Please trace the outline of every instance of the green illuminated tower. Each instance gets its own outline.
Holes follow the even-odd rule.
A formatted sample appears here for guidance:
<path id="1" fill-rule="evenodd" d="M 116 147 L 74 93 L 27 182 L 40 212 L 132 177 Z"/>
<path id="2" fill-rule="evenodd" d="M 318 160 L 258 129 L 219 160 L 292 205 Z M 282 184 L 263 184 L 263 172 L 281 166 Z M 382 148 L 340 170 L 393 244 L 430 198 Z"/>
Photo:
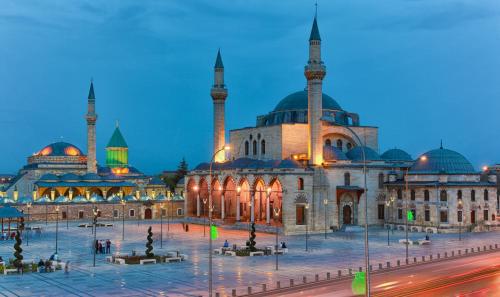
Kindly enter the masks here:
<path id="1" fill-rule="evenodd" d="M 122 134 L 119 129 L 118 123 L 106 147 L 106 165 L 111 168 L 128 168 L 128 147 Z"/>

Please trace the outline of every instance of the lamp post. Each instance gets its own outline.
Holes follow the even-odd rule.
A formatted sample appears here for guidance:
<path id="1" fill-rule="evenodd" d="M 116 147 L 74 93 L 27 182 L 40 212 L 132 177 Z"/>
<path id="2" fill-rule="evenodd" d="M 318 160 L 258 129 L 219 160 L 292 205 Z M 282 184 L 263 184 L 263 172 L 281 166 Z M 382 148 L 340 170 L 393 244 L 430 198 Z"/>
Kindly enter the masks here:
<path id="1" fill-rule="evenodd" d="M 278 235 L 279 231 L 278 224 L 280 210 L 278 207 L 274 207 L 273 209 L 275 221 L 275 225 L 276 241 L 275 248 L 276 264 L 275 268 L 277 272 L 278 270 L 278 251 L 279 247 L 278 240 Z"/>
<path id="2" fill-rule="evenodd" d="M 209 208 L 209 225 L 211 229 L 212 223 L 212 218 L 213 206 L 212 201 L 211 190 L 210 188 L 212 184 L 212 168 L 215 157 L 218 153 L 227 150 L 231 149 L 230 148 L 229 146 L 226 146 L 222 148 L 213 153 L 210 163 L 209 172 L 210 179 L 209 188 L 208 194 L 209 192 L 209 202 L 208 200 Z M 209 255 L 209 297 L 212 297 L 213 286 L 212 271 L 213 270 L 212 263 L 212 239 L 210 235 L 209 237 L 209 247 L 208 251 Z"/>
<path id="3" fill-rule="evenodd" d="M 68 230 L 69 228 L 69 204 L 66 204 L 66 226 Z M 73 195 L 74 193 L 72 189 L 70 187 L 69 193 L 68 191 L 69 201 L 72 201 L 73 199 Z"/>
<path id="4" fill-rule="evenodd" d="M 126 201 L 122 199 L 121 199 L 120 203 L 122 206 L 122 242 L 124 241 L 125 227 L 125 209 Z"/>
<path id="5" fill-rule="evenodd" d="M 59 213 L 59 206 L 56 206 L 55 211 L 56 209 L 56 229 L 55 246 L 55 254 L 59 253 L 58 252 L 58 229 Z"/>
<path id="6" fill-rule="evenodd" d="M 26 206 L 27 206 L 28 221 L 27 223 L 28 227 L 26 231 L 26 245 L 29 246 L 29 234 L 31 230 L 30 225 L 29 227 L 30 219 L 30 209 L 32 205 L 32 203 L 31 202 L 27 202 Z"/>
<path id="7" fill-rule="evenodd" d="M 327 211 L 328 199 L 325 198 L 323 201 L 324 207 L 324 218 L 325 228 L 325 232 L 324 235 L 326 240 L 327 238 Z"/>
<path id="8" fill-rule="evenodd" d="M 388 214 L 390 213 L 391 207 L 394 202 L 395 198 L 391 196 L 389 200 L 386 201 L 386 205 L 388 209 Z M 390 229 L 388 224 L 387 225 L 387 245 L 390 246 Z M 389 222 L 389 221 L 390 220 L 386 219 L 386 223 L 390 223 Z"/>
<path id="9" fill-rule="evenodd" d="M 206 224 L 205 209 L 207 201 L 207 198 L 203 198 L 203 217 L 204 219 L 203 224 L 204 238 L 206 235 Z"/>
<path id="10" fill-rule="evenodd" d="M 461 230 L 463 219 L 462 202 L 463 204 L 462 199 L 458 199 L 458 202 L 461 215 L 459 219 L 460 219 L 459 222 L 459 241 L 461 241 Z"/>
<path id="11" fill-rule="evenodd" d="M 97 241 L 96 236 L 96 230 L 97 224 L 98 210 L 96 206 L 94 206 L 93 209 L 93 222 L 94 234 L 93 249 L 94 253 L 93 254 L 93 267 L 95 267 L 96 261 L 96 245 Z"/>
<path id="12" fill-rule="evenodd" d="M 168 210 L 169 210 L 168 203 L 169 202 L 171 201 L 170 193 L 167 193 L 167 206 L 166 210 L 167 218 L 167 238 L 169 237 L 170 221 L 169 213 Z M 170 210 L 172 207 L 172 205 L 170 205 Z"/>
<path id="13" fill-rule="evenodd" d="M 308 251 L 308 215 L 309 203 L 306 203 L 305 206 L 306 213 L 305 216 L 306 233 L 306 239 L 305 237 L 306 241 L 305 239 L 306 249 L 304 250 Z"/>
<path id="14" fill-rule="evenodd" d="M 405 193 L 404 197 L 405 209 L 405 218 L 406 216 L 405 225 L 406 225 L 405 228 L 406 239 L 405 244 L 406 254 L 406 258 L 405 263 L 408 264 L 409 262 L 408 253 L 409 255 L 409 248 L 408 229 L 408 173 L 409 167 L 406 168 L 405 179 Z"/>
<path id="15" fill-rule="evenodd" d="M 160 248 L 162 248 L 163 242 L 163 207 L 160 203 Z"/>

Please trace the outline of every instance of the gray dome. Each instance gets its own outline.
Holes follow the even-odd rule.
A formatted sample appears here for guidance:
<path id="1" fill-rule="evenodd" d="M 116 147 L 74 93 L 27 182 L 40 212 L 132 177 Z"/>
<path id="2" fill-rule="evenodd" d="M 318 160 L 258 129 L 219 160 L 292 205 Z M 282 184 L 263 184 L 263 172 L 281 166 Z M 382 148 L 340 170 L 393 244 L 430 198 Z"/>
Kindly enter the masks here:
<path id="1" fill-rule="evenodd" d="M 45 173 L 47 174 L 42 175 L 40 179 L 38 180 L 43 181 L 58 181 L 60 180 L 58 176 L 54 174 L 50 173 Z"/>
<path id="2" fill-rule="evenodd" d="M 356 146 L 347 152 L 346 155 L 350 160 L 355 161 L 363 161 L 363 150 L 364 148 L 365 157 L 367 161 L 376 161 L 381 160 L 381 158 L 377 152 L 372 149 L 368 147 L 362 146 Z"/>
<path id="3" fill-rule="evenodd" d="M 421 155 L 410 169 L 410 173 L 421 174 L 437 174 L 441 173 L 452 174 L 472 174 L 476 172 L 471 163 L 462 155 L 455 151 L 441 148 L 432 150 Z"/>
<path id="4" fill-rule="evenodd" d="M 305 90 L 302 91 L 299 91 L 291 94 L 282 99 L 277 105 L 273 111 L 274 112 L 286 111 L 295 110 L 308 110 L 308 92 Z M 342 110 L 339 104 L 331 97 L 324 93 L 323 92 L 322 103 L 322 108 L 332 110 Z"/>
<path id="5" fill-rule="evenodd" d="M 412 159 L 410 155 L 406 152 L 400 149 L 394 148 L 395 149 L 390 149 L 385 152 L 381 155 L 381 158 L 388 161 L 412 161 Z"/>
<path id="6" fill-rule="evenodd" d="M 336 147 L 326 145 L 328 146 L 324 146 L 323 149 L 324 159 L 329 161 L 334 160 L 349 160 L 344 152 L 342 152 L 342 150 Z"/>

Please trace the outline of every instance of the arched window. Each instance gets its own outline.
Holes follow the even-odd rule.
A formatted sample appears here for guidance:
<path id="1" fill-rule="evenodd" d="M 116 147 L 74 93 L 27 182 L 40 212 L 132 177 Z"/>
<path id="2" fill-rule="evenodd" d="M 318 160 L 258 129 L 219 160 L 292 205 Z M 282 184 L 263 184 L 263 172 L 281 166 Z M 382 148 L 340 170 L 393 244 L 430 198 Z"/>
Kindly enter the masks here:
<path id="1" fill-rule="evenodd" d="M 462 190 L 458 190 L 457 193 L 457 198 L 458 200 L 462 200 Z"/>
<path id="2" fill-rule="evenodd" d="M 484 191 L 484 201 L 488 201 L 489 199 L 488 191 L 486 188 Z"/>
<path id="3" fill-rule="evenodd" d="M 476 200 L 475 197 L 475 190 L 471 190 L 471 201 L 475 201 Z"/>
<path id="4" fill-rule="evenodd" d="M 378 180 L 378 188 L 381 189 L 383 188 L 384 184 L 384 175 L 383 173 L 379 173 Z"/>
<path id="5" fill-rule="evenodd" d="M 257 155 L 257 142 L 255 139 L 253 142 L 253 155 Z"/>
<path id="6" fill-rule="evenodd" d="M 349 186 L 350 184 L 350 174 L 351 173 L 348 172 L 344 173 L 344 184 L 345 186 Z"/>
<path id="7" fill-rule="evenodd" d="M 247 141 L 245 141 L 245 155 L 248 156 L 249 154 L 249 142 Z"/>
<path id="8" fill-rule="evenodd" d="M 262 140 L 261 143 L 261 154 L 264 155 L 265 155 L 266 151 L 266 149 L 265 144 L 266 146 L 265 140 Z"/>
<path id="9" fill-rule="evenodd" d="M 341 139 L 338 139 L 337 142 L 337 147 L 340 149 L 342 149 L 343 143 Z"/>
<path id="10" fill-rule="evenodd" d="M 414 201 L 416 197 L 416 193 L 415 190 L 412 189 L 410 193 L 410 198 L 413 202 Z"/>
<path id="11" fill-rule="evenodd" d="M 329 146 L 327 147 L 331 146 L 331 140 L 330 139 L 326 139 L 325 144 L 325 146 Z"/>
<path id="12" fill-rule="evenodd" d="M 402 190 L 401 189 L 397 189 L 397 198 L 398 200 L 402 200 Z"/>
<path id="13" fill-rule="evenodd" d="M 352 144 L 351 143 L 347 143 L 346 148 L 347 146 L 347 150 L 350 150 L 352 148 Z"/>
<path id="14" fill-rule="evenodd" d="M 304 182 L 303 178 L 298 178 L 298 190 L 304 190 Z"/>
<path id="15" fill-rule="evenodd" d="M 429 201 L 430 199 L 429 190 L 424 190 L 424 201 Z"/>
<path id="16" fill-rule="evenodd" d="M 441 190 L 440 193 L 440 201 L 445 202 L 447 201 L 447 191 L 445 190 Z"/>

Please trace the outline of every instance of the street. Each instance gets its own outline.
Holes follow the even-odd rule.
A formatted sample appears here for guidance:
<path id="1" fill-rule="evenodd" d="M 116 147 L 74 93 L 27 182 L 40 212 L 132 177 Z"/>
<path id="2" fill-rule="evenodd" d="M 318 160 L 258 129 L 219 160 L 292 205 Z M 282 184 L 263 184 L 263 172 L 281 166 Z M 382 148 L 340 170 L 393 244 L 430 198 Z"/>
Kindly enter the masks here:
<path id="1" fill-rule="evenodd" d="M 403 269 L 373 274 L 371 280 L 372 296 L 478 296 L 500 296 L 500 252 L 496 252 L 473 256 L 463 257 L 463 258 L 413 266 Z M 354 296 L 351 287 L 352 280 L 343 280 L 327 286 L 286 294 L 280 293 L 279 296 L 315 296 L 319 297 L 336 296 Z"/>

